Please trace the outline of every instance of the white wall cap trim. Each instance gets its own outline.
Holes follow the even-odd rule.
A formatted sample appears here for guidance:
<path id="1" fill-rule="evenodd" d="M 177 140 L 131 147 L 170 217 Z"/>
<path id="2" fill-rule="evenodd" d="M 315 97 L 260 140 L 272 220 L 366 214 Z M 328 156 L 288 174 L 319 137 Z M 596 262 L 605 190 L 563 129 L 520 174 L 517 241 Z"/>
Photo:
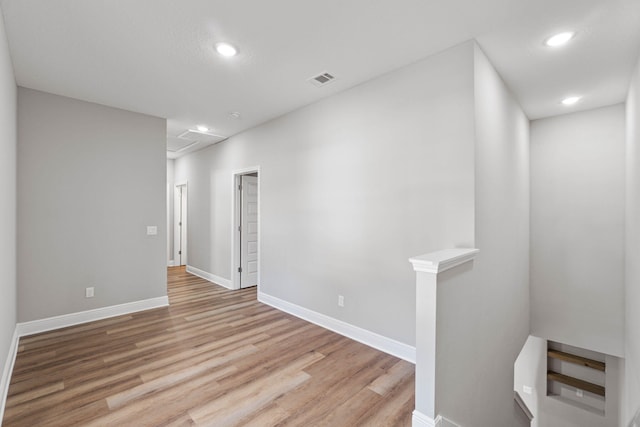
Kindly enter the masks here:
<path id="1" fill-rule="evenodd" d="M 411 258 L 409 260 L 412 264 L 415 271 L 437 274 L 465 263 L 474 259 L 480 250 L 473 248 L 457 248 L 455 249 L 447 249 L 434 252 Z"/>
<path id="2" fill-rule="evenodd" d="M 221 277 L 189 265 L 187 265 L 186 270 L 187 272 L 204 279 L 215 284 L 225 287 L 225 288 L 233 290 L 233 288 L 231 280 L 227 279 Z"/>
<path id="3" fill-rule="evenodd" d="M 408 345 L 378 334 L 311 310 L 258 291 L 258 300 L 263 303 L 334 332 L 409 362 L 415 364 L 416 356 L 416 351 L 415 347 Z"/>
<path id="4" fill-rule="evenodd" d="M 16 330 L 19 337 L 26 336 L 48 331 L 76 325 L 126 314 L 169 306 L 168 296 L 163 296 L 154 298 L 94 309 L 26 322 L 16 324 Z"/>

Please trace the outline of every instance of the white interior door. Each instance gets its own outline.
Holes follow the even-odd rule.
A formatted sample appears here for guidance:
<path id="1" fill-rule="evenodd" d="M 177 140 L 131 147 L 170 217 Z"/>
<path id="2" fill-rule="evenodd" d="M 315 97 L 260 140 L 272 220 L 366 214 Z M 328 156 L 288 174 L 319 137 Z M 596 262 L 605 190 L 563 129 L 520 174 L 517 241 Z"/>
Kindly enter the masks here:
<path id="1" fill-rule="evenodd" d="M 241 252 L 240 256 L 241 260 L 240 283 L 240 287 L 244 288 L 257 285 L 258 265 L 258 182 L 257 176 L 243 175 L 241 178 L 241 226 L 240 230 Z"/>
<path id="2" fill-rule="evenodd" d="M 187 264 L 187 185 L 179 185 L 175 187 L 174 214 L 175 221 L 174 234 L 174 265 L 181 266 Z"/>

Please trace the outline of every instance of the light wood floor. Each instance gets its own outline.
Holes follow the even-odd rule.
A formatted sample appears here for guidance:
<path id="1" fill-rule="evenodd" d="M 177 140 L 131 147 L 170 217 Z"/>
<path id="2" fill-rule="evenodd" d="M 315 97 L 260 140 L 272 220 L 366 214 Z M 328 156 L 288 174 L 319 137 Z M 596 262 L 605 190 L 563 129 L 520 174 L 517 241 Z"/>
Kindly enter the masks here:
<path id="1" fill-rule="evenodd" d="M 230 291 L 186 273 L 183 268 L 170 268 L 168 289 L 171 306 L 21 338 L 2 426 L 260 426 L 410 426 L 414 400 L 414 369 L 413 365 L 256 302 L 256 289 Z"/>

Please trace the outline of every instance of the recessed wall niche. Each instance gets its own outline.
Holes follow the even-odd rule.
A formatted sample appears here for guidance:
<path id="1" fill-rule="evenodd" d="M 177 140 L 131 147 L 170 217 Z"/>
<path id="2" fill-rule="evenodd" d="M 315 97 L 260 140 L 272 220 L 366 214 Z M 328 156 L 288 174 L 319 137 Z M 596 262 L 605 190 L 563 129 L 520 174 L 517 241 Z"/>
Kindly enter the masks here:
<path id="1" fill-rule="evenodd" d="M 563 402 L 603 416 L 605 415 L 606 390 L 606 355 L 596 352 L 551 341 L 547 341 L 547 396 L 555 398 Z"/>

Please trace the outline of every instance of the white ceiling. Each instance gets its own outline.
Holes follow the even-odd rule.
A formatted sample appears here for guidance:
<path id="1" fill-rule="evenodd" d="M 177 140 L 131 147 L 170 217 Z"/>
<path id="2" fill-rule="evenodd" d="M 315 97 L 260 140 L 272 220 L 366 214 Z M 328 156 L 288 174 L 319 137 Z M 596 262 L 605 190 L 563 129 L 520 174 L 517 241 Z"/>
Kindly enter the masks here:
<path id="1" fill-rule="evenodd" d="M 188 145 L 175 137 L 199 124 L 210 126 L 212 132 L 226 137 L 467 40 L 475 38 L 506 81 L 531 119 L 623 102 L 632 70 L 640 51 L 640 0 L 325 0 L 321 2 L 302 0 L 129 0 L 1 0 L 18 85 L 151 115 L 168 118 L 168 142 L 173 148 Z M 567 47 L 552 49 L 543 46 L 544 38 L 565 29 L 578 31 L 576 37 Z M 223 40 L 239 48 L 238 56 L 224 59 L 215 53 L 214 44 Z M 326 70 L 338 78 L 320 89 L 306 80 Z M 568 109 L 558 102 L 569 93 L 584 96 L 580 103 Z M 206 141 L 169 156 L 174 157 L 202 147 Z M 241 112 L 240 119 L 231 118 L 230 112 Z"/>

